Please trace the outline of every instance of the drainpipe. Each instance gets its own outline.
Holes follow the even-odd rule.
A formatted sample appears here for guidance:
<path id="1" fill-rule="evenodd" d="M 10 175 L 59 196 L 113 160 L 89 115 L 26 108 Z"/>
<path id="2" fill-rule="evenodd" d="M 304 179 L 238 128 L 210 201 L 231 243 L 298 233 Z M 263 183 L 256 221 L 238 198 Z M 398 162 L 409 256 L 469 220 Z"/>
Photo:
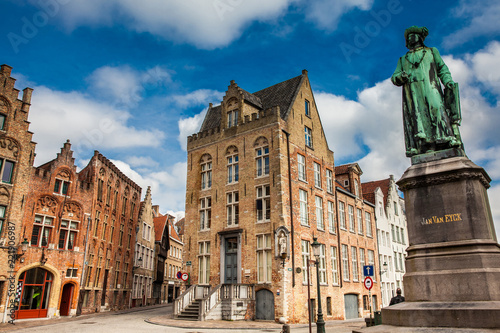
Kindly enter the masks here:
<path id="1" fill-rule="evenodd" d="M 292 268 L 292 287 L 295 287 L 295 262 L 294 239 L 294 233 L 293 212 L 292 187 L 291 172 L 290 149 L 289 137 L 289 133 L 282 129 L 283 133 L 286 135 L 287 141 L 287 146 L 288 168 L 289 190 L 289 198 L 290 214 L 291 236 L 291 248 Z"/>
<path id="2" fill-rule="evenodd" d="M 341 260 L 342 262 L 341 253 L 340 230 L 339 210 L 338 207 L 338 197 L 335 183 L 334 182 L 335 190 L 335 197 L 336 207 L 337 223 L 338 247 L 338 251 L 339 257 L 338 255 L 339 260 L 337 261 L 339 270 L 339 285 L 341 289 L 343 286 L 342 267 Z"/>

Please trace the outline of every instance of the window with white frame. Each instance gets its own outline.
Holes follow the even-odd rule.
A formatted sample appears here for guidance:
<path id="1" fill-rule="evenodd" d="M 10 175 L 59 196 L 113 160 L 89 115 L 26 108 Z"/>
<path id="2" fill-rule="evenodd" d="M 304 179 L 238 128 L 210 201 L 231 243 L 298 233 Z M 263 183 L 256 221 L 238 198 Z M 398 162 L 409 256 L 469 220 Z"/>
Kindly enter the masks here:
<path id="1" fill-rule="evenodd" d="M 395 271 L 399 271 L 398 262 L 398 256 L 396 251 L 392 252 L 394 253 L 394 261 Z"/>
<path id="2" fill-rule="evenodd" d="M 404 271 L 403 259 L 401 258 L 403 258 L 402 253 L 398 253 L 399 261 L 400 270 L 403 271 Z"/>
<path id="3" fill-rule="evenodd" d="M 227 183 L 230 184 L 238 182 L 239 178 L 239 160 L 238 156 L 237 151 L 233 150 L 231 155 L 227 157 Z"/>
<path id="4" fill-rule="evenodd" d="M 324 226 L 323 209 L 323 200 L 321 197 L 317 196 L 315 197 L 316 211 L 316 215 L 317 229 L 320 230 L 324 230 Z"/>
<path id="5" fill-rule="evenodd" d="M 61 220 L 61 223 L 59 235 L 58 249 L 73 250 L 75 243 L 76 237 L 78 233 L 79 225 L 79 221 Z"/>
<path id="6" fill-rule="evenodd" d="M 365 212 L 365 216 L 366 230 L 366 235 L 371 237 L 372 235 L 372 229 L 371 218 L 371 214 L 369 212 Z"/>
<path id="7" fill-rule="evenodd" d="M 209 230 L 211 225 L 211 197 L 207 197 L 200 199 L 200 229 L 201 231 L 205 230 Z"/>
<path id="8" fill-rule="evenodd" d="M 351 251 L 352 269 L 353 281 L 359 281 L 358 265 L 357 260 L 357 248 L 353 246 L 351 247 Z"/>
<path id="9" fill-rule="evenodd" d="M 345 204 L 341 201 L 339 201 L 338 204 L 339 214 L 339 218 L 340 228 L 345 230 L 346 229 L 347 229 L 346 223 L 345 210 Z"/>
<path id="10" fill-rule="evenodd" d="M 62 180 L 60 179 L 56 179 L 55 182 L 54 189 L 54 193 L 58 194 L 67 195 L 69 186 L 69 181 Z"/>
<path id="11" fill-rule="evenodd" d="M 272 280 L 272 263 L 271 240 L 271 234 L 265 234 L 263 235 L 257 235 L 257 267 L 258 283 L 270 283 Z"/>
<path id="12" fill-rule="evenodd" d="M 298 154 L 297 153 L 298 172 L 298 176 L 299 180 L 306 181 L 306 163 L 305 156 Z"/>
<path id="13" fill-rule="evenodd" d="M 354 212 L 354 208 L 352 205 L 348 205 L 348 209 L 349 225 L 349 229 L 351 232 L 355 232 L 355 227 Z"/>
<path id="14" fill-rule="evenodd" d="M 301 242 L 302 260 L 302 268 L 303 284 L 307 284 L 309 280 L 309 278 L 307 274 L 308 270 L 307 269 L 307 265 L 309 265 L 310 257 L 310 242 L 306 240 L 302 240 Z"/>
<path id="15" fill-rule="evenodd" d="M 52 217 L 39 215 L 35 215 L 31 240 L 31 246 L 42 247 L 48 247 L 49 242 L 51 233 L 54 227 L 54 218 Z"/>
<path id="16" fill-rule="evenodd" d="M 338 273 L 337 251 L 337 247 L 333 246 L 330 247 L 331 256 L 332 276 L 332 281 L 333 285 L 337 285 L 339 284 Z"/>
<path id="17" fill-rule="evenodd" d="M 227 113 L 227 127 L 230 128 L 236 126 L 237 126 L 238 116 L 238 110 L 232 110 Z"/>
<path id="18" fill-rule="evenodd" d="M 374 268 L 375 271 L 375 255 L 373 250 L 367 250 L 368 254 L 368 265 L 372 265 Z M 376 274 L 374 274 L 372 279 L 375 281 L 376 279 Z"/>
<path id="19" fill-rule="evenodd" d="M 265 176 L 269 175 L 269 148 L 270 147 L 266 146 L 264 147 L 260 147 L 256 149 L 256 176 L 258 177 Z"/>
<path id="20" fill-rule="evenodd" d="M 314 163 L 314 175 L 315 185 L 317 188 L 321 188 L 321 165 L 315 162 Z"/>
<path id="21" fill-rule="evenodd" d="M 199 243 L 198 268 L 199 269 L 198 273 L 198 284 L 209 284 L 210 272 L 210 241 L 203 241 Z"/>
<path id="22" fill-rule="evenodd" d="M 203 190 L 210 189 L 212 184 L 212 159 L 210 155 L 207 154 L 203 156 L 201 163 L 201 189 Z"/>
<path id="23" fill-rule="evenodd" d="M 404 245 L 405 245 L 405 241 L 404 230 L 403 228 L 400 228 L 401 239 L 401 243 Z"/>
<path id="24" fill-rule="evenodd" d="M 227 223 L 228 226 L 234 226 L 238 225 L 239 221 L 239 198 L 238 191 L 234 191 L 236 192 L 232 192 L 226 193 L 226 197 Z"/>
<path id="25" fill-rule="evenodd" d="M 333 233 L 336 233 L 335 217 L 334 210 L 334 203 L 330 201 L 328 201 L 327 210 L 328 219 L 329 227 L 329 231 Z"/>
<path id="26" fill-rule="evenodd" d="M 14 166 L 14 162 L 1 158 L 0 159 L 0 166 L 1 182 L 10 184 L 12 183 L 12 179 Z"/>
<path id="27" fill-rule="evenodd" d="M 349 276 L 350 276 L 349 270 L 348 245 L 342 244 L 341 251 L 342 251 L 341 256 L 342 254 L 342 271 L 343 279 L 344 281 L 348 281 L 350 280 Z"/>
<path id="28" fill-rule="evenodd" d="M 257 222 L 266 222 L 270 221 L 270 185 L 263 185 L 256 188 L 256 208 Z"/>
<path id="29" fill-rule="evenodd" d="M 326 248 L 324 244 L 320 244 L 319 246 L 320 251 L 319 252 L 319 272 L 320 284 L 325 284 L 327 283 L 326 264 Z"/>
<path id="30" fill-rule="evenodd" d="M 359 248 L 359 259 L 361 270 L 365 265 L 365 249 L 361 248 Z"/>
<path id="31" fill-rule="evenodd" d="M 357 218 L 358 234 L 363 234 L 363 230 L 362 215 L 362 210 L 358 208 L 357 209 Z"/>
<path id="32" fill-rule="evenodd" d="M 310 128 L 306 126 L 304 127 L 305 133 L 305 142 L 306 146 L 311 147 L 311 149 L 313 144 L 312 139 L 312 132 Z"/>
<path id="33" fill-rule="evenodd" d="M 299 189 L 300 210 L 300 223 L 307 226 L 309 225 L 308 216 L 308 212 L 307 193 L 305 190 Z"/>
<path id="34" fill-rule="evenodd" d="M 331 170 L 327 169 L 326 170 L 326 180 L 327 192 L 329 193 L 333 193 L 333 173 Z"/>

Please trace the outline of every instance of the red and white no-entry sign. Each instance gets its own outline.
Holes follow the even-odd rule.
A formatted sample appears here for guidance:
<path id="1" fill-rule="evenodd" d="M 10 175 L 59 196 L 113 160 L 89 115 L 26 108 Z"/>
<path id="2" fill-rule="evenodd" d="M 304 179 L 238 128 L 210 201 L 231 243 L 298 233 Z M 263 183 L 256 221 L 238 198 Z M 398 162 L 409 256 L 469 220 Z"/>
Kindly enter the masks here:
<path id="1" fill-rule="evenodd" d="M 371 277 L 366 277 L 364 281 L 364 285 L 366 289 L 370 290 L 373 286 L 373 281 Z"/>
<path id="2" fill-rule="evenodd" d="M 182 273 L 181 278 L 183 281 L 187 281 L 189 277 L 189 274 L 187 273 Z"/>

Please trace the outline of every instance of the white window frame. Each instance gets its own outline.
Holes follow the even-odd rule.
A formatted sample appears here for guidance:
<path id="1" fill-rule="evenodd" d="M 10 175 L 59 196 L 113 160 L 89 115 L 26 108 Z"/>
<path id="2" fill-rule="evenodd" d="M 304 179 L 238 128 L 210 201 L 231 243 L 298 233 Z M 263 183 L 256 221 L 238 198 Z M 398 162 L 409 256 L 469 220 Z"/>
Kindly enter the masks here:
<path id="1" fill-rule="evenodd" d="M 264 147 L 259 147 L 255 150 L 256 156 L 255 155 L 256 165 L 256 177 L 261 177 L 268 176 L 270 167 L 269 166 L 269 146 L 262 146 Z"/>
<path id="2" fill-rule="evenodd" d="M 371 214 L 369 212 L 365 212 L 365 216 L 366 230 L 366 236 L 373 237 L 373 234 L 371 220 Z"/>
<path id="3" fill-rule="evenodd" d="M 298 173 L 298 179 L 305 182 L 307 181 L 306 166 L 306 160 L 305 156 L 301 155 L 302 154 L 297 154 Z"/>
<path id="4" fill-rule="evenodd" d="M 337 247 L 333 246 L 330 246 L 331 261 L 332 271 L 332 284 L 335 285 L 339 285 L 338 272 L 337 252 Z"/>
<path id="5" fill-rule="evenodd" d="M 351 256 L 352 270 L 353 280 L 354 282 L 358 282 L 359 280 L 359 274 L 357 258 L 357 249 L 355 246 L 351 246 Z"/>
<path id="6" fill-rule="evenodd" d="M 300 221 L 301 225 L 309 226 L 308 213 L 308 192 L 302 189 L 299 189 L 299 196 L 300 204 L 299 208 L 300 212 Z"/>
<path id="7" fill-rule="evenodd" d="M 319 272 L 320 284 L 326 285 L 327 283 L 326 263 L 326 247 L 324 244 L 320 244 L 319 259 L 319 264 L 318 262 L 319 268 Z"/>
<path id="8" fill-rule="evenodd" d="M 358 230 L 358 234 L 363 235 L 363 227 L 362 214 L 362 210 L 359 208 L 357 208 L 357 217 L 356 215 L 357 220 Z"/>
<path id="9" fill-rule="evenodd" d="M 235 191 L 231 192 L 227 192 L 226 195 L 226 205 L 227 225 L 228 227 L 237 226 L 239 223 L 239 195 L 238 191 Z"/>
<path id="10" fill-rule="evenodd" d="M 271 217 L 270 189 L 270 184 L 258 186 L 256 188 L 256 219 L 257 223 L 269 222 Z M 260 209 L 258 208 L 260 204 Z"/>
<path id="11" fill-rule="evenodd" d="M 335 215 L 334 206 L 334 202 L 332 201 L 327 201 L 327 213 L 329 225 L 329 230 L 330 232 L 335 234 L 336 232 Z"/>
<path id="12" fill-rule="evenodd" d="M 231 184 L 236 183 L 239 181 L 239 158 L 237 153 L 227 157 L 227 184 Z"/>
<path id="13" fill-rule="evenodd" d="M 258 283 L 272 283 L 272 263 L 271 240 L 271 234 L 263 234 L 261 235 L 257 235 L 257 244 L 256 248 L 257 254 L 257 275 Z"/>
<path id="14" fill-rule="evenodd" d="M 326 184 L 327 192 L 333 194 L 333 174 L 332 170 L 326 169 Z"/>
<path id="15" fill-rule="evenodd" d="M 323 198 L 318 196 L 315 196 L 315 201 L 316 211 L 315 209 L 316 215 L 317 229 L 319 230 L 323 230 L 324 232 L 324 226 L 323 205 Z"/>
<path id="16" fill-rule="evenodd" d="M 344 230 L 347 230 L 346 220 L 345 211 L 345 206 L 344 202 L 340 201 L 338 202 L 339 216 L 339 227 Z"/>
<path id="17" fill-rule="evenodd" d="M 307 280 L 309 279 L 307 272 L 308 272 L 307 265 L 309 265 L 310 259 L 310 242 L 306 240 L 301 240 L 302 263 L 302 270 L 303 284 L 308 284 L 306 283 L 311 282 Z"/>
<path id="18" fill-rule="evenodd" d="M 341 247 L 342 251 L 341 256 L 342 254 L 342 265 L 343 281 L 350 281 L 349 263 L 348 250 L 348 245 L 344 244 L 342 244 Z"/>
<path id="19" fill-rule="evenodd" d="M 198 267 L 198 283 L 201 285 L 208 285 L 210 281 L 210 241 L 204 241 L 197 243 L 199 244 Z"/>
<path id="20" fill-rule="evenodd" d="M 201 166 L 201 190 L 206 190 L 211 189 L 212 183 L 212 160 L 210 159 L 207 161 L 202 163 Z"/>
<path id="21" fill-rule="evenodd" d="M 227 128 L 229 128 L 237 126 L 238 118 L 238 110 L 236 109 L 237 110 L 232 110 L 227 112 Z"/>
<path id="22" fill-rule="evenodd" d="M 349 227 L 349 231 L 354 233 L 355 231 L 355 225 L 354 212 L 354 208 L 352 205 L 348 205 L 348 209 Z"/>
<path id="23" fill-rule="evenodd" d="M 211 224 L 211 197 L 205 197 L 200 199 L 200 231 L 210 230 Z"/>
<path id="24" fill-rule="evenodd" d="M 321 178 L 321 165 L 318 163 L 314 162 L 314 175 L 315 187 L 322 189 Z"/>

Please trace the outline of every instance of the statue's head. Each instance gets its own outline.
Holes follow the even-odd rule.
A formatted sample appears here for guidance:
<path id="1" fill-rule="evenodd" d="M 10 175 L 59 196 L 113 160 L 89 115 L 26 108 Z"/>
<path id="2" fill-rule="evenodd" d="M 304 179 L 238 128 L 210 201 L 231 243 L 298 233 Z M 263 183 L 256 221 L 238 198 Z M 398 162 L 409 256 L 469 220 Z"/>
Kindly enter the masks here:
<path id="1" fill-rule="evenodd" d="M 410 44 L 414 44 L 415 40 L 413 39 L 417 38 L 422 44 L 423 46 L 423 42 L 429 33 L 427 28 L 425 27 L 411 26 L 405 30 L 404 34 L 406 42 L 406 47 L 409 48 Z"/>

